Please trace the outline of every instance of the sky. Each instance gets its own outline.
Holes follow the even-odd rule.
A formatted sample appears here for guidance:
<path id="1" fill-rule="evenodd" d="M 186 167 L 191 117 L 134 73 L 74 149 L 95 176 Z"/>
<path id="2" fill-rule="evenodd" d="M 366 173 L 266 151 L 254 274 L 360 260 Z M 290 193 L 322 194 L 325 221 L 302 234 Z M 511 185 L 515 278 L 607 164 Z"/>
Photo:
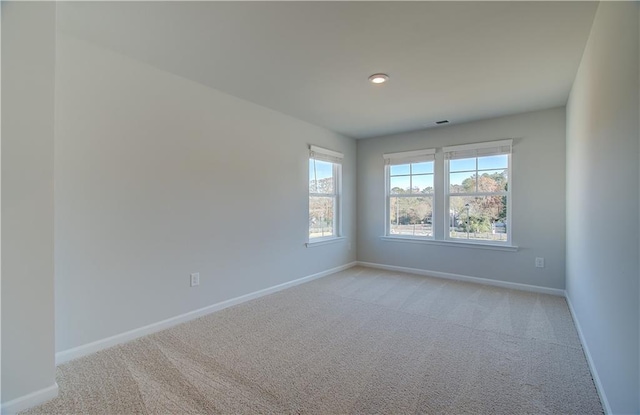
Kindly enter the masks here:
<path id="1" fill-rule="evenodd" d="M 497 155 L 484 157 L 450 160 L 450 184 L 455 185 L 461 185 L 463 180 L 475 173 L 477 159 L 479 173 L 500 173 L 508 167 L 508 155 Z M 426 187 L 433 187 L 433 161 L 428 162 L 410 164 L 396 165 L 391 166 L 391 187 L 409 188 L 409 176 L 392 177 L 398 175 L 409 175 L 411 170 L 413 174 L 428 174 L 424 176 L 413 176 L 413 187 L 418 187 L 422 189 Z M 309 180 L 313 181 L 315 176 L 319 180 L 331 177 L 333 172 L 332 167 L 332 163 L 318 160 L 310 160 L 309 167 Z"/>
<path id="2" fill-rule="evenodd" d="M 326 178 L 332 177 L 333 171 L 332 163 L 323 161 L 310 159 L 309 168 L 309 179 L 310 181 L 314 180 L 314 165 L 315 167 L 315 173 L 317 176 L 317 180 L 320 180 Z"/>
<path id="3" fill-rule="evenodd" d="M 484 157 L 450 160 L 450 185 L 461 185 L 464 180 L 475 174 L 476 168 L 476 159 L 479 174 L 486 173 L 490 174 L 497 173 L 502 173 L 508 166 L 508 155 L 485 156 Z M 409 189 L 409 176 L 392 177 L 398 175 L 410 175 L 410 165 L 407 164 L 391 166 L 391 188 L 397 187 Z M 421 163 L 415 163 L 411 165 L 411 173 L 418 174 L 433 173 L 433 161 Z M 427 186 L 433 187 L 433 175 L 423 176 L 413 177 L 413 188 L 417 186 L 421 189 Z"/>

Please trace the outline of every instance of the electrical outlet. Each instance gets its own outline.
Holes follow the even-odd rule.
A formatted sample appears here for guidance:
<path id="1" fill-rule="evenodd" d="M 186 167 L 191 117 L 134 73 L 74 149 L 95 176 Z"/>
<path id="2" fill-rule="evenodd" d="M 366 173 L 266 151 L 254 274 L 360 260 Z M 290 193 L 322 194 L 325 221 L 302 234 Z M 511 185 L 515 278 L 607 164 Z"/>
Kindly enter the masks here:
<path id="1" fill-rule="evenodd" d="M 535 267 L 540 268 L 544 268 L 545 264 L 544 259 L 543 257 L 536 257 L 535 260 Z"/>
<path id="2" fill-rule="evenodd" d="M 190 276 L 190 285 L 191 287 L 198 286 L 200 281 L 200 274 L 198 273 L 191 273 Z"/>

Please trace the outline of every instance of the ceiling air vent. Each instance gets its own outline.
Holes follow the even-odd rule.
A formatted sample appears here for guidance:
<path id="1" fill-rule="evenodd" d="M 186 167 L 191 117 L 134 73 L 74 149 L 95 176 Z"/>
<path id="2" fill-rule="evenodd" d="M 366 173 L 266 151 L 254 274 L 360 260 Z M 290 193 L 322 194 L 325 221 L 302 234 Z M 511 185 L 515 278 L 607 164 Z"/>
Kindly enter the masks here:
<path id="1" fill-rule="evenodd" d="M 435 124 L 438 125 L 448 124 L 450 122 L 447 120 L 442 120 L 440 121 L 436 121 Z"/>

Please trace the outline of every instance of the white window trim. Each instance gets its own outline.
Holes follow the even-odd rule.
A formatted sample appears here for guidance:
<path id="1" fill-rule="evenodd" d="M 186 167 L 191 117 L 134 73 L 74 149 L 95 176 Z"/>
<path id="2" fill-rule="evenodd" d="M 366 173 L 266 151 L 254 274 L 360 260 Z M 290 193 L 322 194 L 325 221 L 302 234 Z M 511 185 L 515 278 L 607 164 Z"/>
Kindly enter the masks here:
<path id="1" fill-rule="evenodd" d="M 519 250 L 518 246 L 484 242 L 477 242 L 470 240 L 469 241 L 465 240 L 460 241 L 456 240 L 446 240 L 422 238 L 413 238 L 405 236 L 382 236 L 381 239 L 385 241 L 392 242 L 414 243 L 431 245 L 455 247 L 465 248 L 482 249 L 504 251 L 510 251 L 514 252 Z"/>
<path id="2" fill-rule="evenodd" d="M 494 141 L 443 147 L 441 153 L 444 158 L 442 166 L 443 177 L 439 178 L 438 163 L 434 161 L 434 183 L 440 180 L 444 185 L 441 191 L 437 191 L 437 185 L 432 195 L 434 210 L 432 218 L 432 224 L 433 228 L 432 237 L 416 237 L 390 234 L 390 210 L 389 202 L 390 182 L 389 165 L 410 163 L 419 161 L 421 156 L 432 157 L 422 161 L 434 160 L 437 149 L 416 150 L 404 152 L 383 154 L 385 165 L 384 178 L 385 210 L 385 218 L 384 235 L 380 237 L 383 241 L 432 245 L 453 247 L 515 252 L 519 250 L 518 246 L 513 244 L 512 231 L 512 216 L 513 208 L 512 185 L 514 176 L 512 163 L 513 147 L 513 139 Z M 449 236 L 449 187 L 449 161 L 446 157 L 446 153 L 458 151 L 468 151 L 501 147 L 509 146 L 510 150 L 508 154 L 509 185 L 505 193 L 507 197 L 507 241 L 488 241 L 454 238 Z M 444 219 L 444 238 L 435 227 L 437 221 Z M 442 218 L 435 217 L 436 206 L 440 206 L 445 210 L 440 214 Z M 488 193 L 485 195 L 493 195 L 496 193 Z M 482 195 L 480 192 L 472 195 Z M 441 196 L 445 200 L 438 200 Z M 477 157 L 483 157 L 480 153 Z"/>
<path id="3" fill-rule="evenodd" d="M 488 246 L 498 246 L 518 248 L 512 244 L 512 197 L 511 192 L 513 180 L 512 155 L 513 151 L 511 139 L 496 141 L 445 147 L 443 149 L 443 153 L 458 151 L 465 151 L 508 146 L 511 150 L 507 153 L 508 163 L 508 184 L 506 192 L 485 193 L 485 192 L 453 194 L 457 196 L 490 196 L 499 193 L 504 193 L 507 197 L 507 240 L 503 242 L 497 241 L 490 241 L 474 240 L 459 238 L 452 238 L 450 235 L 450 226 L 448 213 L 450 210 L 450 180 L 450 161 L 446 156 L 444 162 L 444 180 L 445 180 L 443 192 L 444 198 L 444 216 L 445 226 L 444 241 L 457 244 L 466 244 Z"/>
<path id="4" fill-rule="evenodd" d="M 305 243 L 305 247 L 309 248 L 326 245 L 335 243 L 340 242 L 344 242 L 347 238 L 343 236 L 328 236 L 330 237 L 326 237 L 314 238 Z"/>
<path id="5" fill-rule="evenodd" d="M 436 149 L 426 149 L 422 150 L 417 150 L 393 153 L 388 153 L 382 154 L 386 165 L 393 164 L 405 164 L 418 162 L 423 161 L 430 161 L 434 160 L 435 156 Z"/>
<path id="6" fill-rule="evenodd" d="M 505 140 L 501 140 L 488 142 L 484 142 L 468 144 L 452 146 L 443 147 L 442 150 L 443 153 L 447 153 L 459 151 L 475 150 L 482 149 L 500 147 L 512 147 L 513 139 L 509 139 Z"/>
<path id="7" fill-rule="evenodd" d="M 342 153 L 313 145 L 309 145 L 309 160 L 315 159 L 332 163 L 333 167 L 333 175 L 335 179 L 334 186 L 334 210 L 333 235 L 310 238 L 308 231 L 305 246 L 310 247 L 323 245 L 334 242 L 338 242 L 345 239 L 342 235 L 342 163 L 344 156 Z M 319 193 L 313 193 L 308 190 L 308 199 L 313 196 L 325 197 L 329 194 Z M 307 203 L 307 211 L 309 211 L 309 206 Z"/>
<path id="8" fill-rule="evenodd" d="M 434 164 L 434 171 L 433 175 L 435 184 L 436 177 L 435 168 L 435 158 L 436 148 L 426 149 L 392 153 L 386 153 L 382 155 L 385 162 L 385 168 L 384 172 L 385 182 L 385 225 L 384 236 L 392 238 L 401 238 L 425 240 L 435 240 L 434 220 L 433 209 L 432 212 L 432 235 L 415 237 L 409 236 L 397 236 L 390 233 L 391 229 L 390 218 L 391 214 L 390 209 L 391 190 L 390 187 L 390 166 L 394 165 L 415 163 L 432 161 Z M 429 195 L 432 199 L 432 210 L 435 206 L 436 200 L 435 190 Z M 399 195 L 399 197 L 419 197 L 411 195 L 403 196 Z"/>
<path id="9" fill-rule="evenodd" d="M 338 164 L 342 164 L 344 157 L 342 153 L 335 151 L 312 145 L 309 146 L 310 154 L 310 158 L 314 158 L 318 160 L 326 161 Z"/>

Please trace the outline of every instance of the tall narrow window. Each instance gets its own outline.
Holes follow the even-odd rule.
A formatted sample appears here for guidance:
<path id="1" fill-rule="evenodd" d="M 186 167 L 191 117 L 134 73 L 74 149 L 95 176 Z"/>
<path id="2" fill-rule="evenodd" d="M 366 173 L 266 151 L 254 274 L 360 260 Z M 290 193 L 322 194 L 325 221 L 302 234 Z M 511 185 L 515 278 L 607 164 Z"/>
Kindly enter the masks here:
<path id="1" fill-rule="evenodd" d="M 387 154 L 384 155 L 386 167 L 386 235 L 391 236 L 399 236 L 425 238 L 433 238 L 434 175 L 434 149 L 427 149 L 407 152 Z"/>
<path id="2" fill-rule="evenodd" d="M 333 151 L 310 145 L 309 170 L 309 241 L 317 241 L 334 238 L 340 236 L 340 215 L 341 171 L 343 154 Z"/>
<path id="3" fill-rule="evenodd" d="M 511 156 L 512 140 L 446 147 L 442 150 L 445 155 L 445 198 L 448 227 L 447 238 L 453 240 L 467 240 L 475 242 L 510 242 L 510 187 L 509 180 L 511 168 Z"/>

